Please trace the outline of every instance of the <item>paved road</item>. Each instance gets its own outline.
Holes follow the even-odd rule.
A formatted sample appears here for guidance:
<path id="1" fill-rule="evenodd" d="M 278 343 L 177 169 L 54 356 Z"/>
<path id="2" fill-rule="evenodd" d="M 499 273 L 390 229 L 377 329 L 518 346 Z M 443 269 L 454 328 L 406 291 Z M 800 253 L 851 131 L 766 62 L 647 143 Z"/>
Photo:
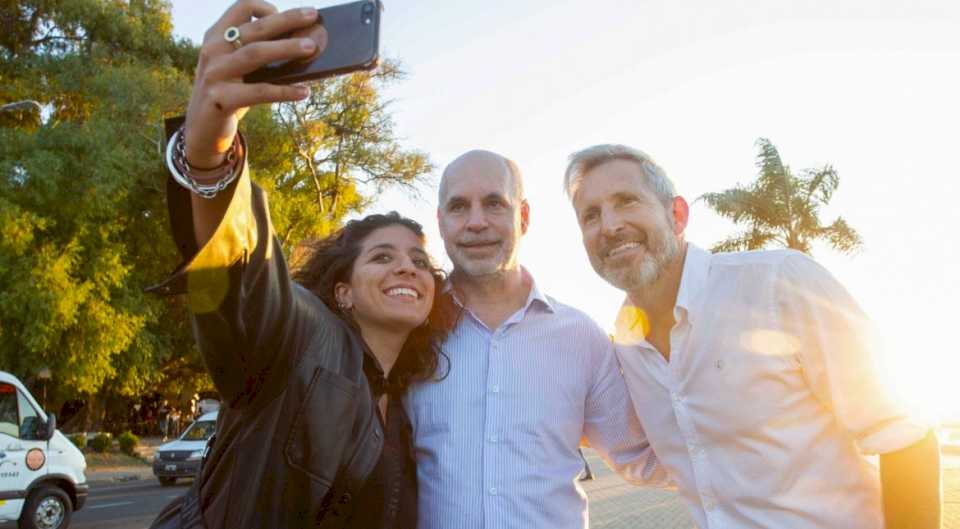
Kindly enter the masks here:
<path id="1" fill-rule="evenodd" d="M 597 479 L 583 483 L 590 500 L 591 529 L 689 529 L 695 526 L 676 494 L 672 492 L 643 489 L 626 484 L 603 465 L 595 455 L 585 449 L 589 461 Z M 944 455 L 942 461 L 944 470 L 943 481 L 944 495 L 942 529 L 960 529 L 960 455 Z"/>
<path id="2" fill-rule="evenodd" d="M 581 483 L 589 499 L 589 515 L 591 529 L 690 529 L 695 527 L 684 506 L 675 492 L 640 488 L 628 484 L 606 467 L 599 458 L 590 450 L 584 449 L 595 479 Z"/>
<path id="3" fill-rule="evenodd" d="M 616 476 L 589 450 L 585 450 L 596 479 L 581 483 L 590 500 L 591 529 L 692 529 L 694 525 L 674 492 L 644 489 L 630 486 Z M 147 529 L 155 516 L 168 502 L 185 491 L 189 483 L 183 480 L 175 487 L 162 487 L 153 479 L 131 483 L 98 487 L 92 490 L 86 507 L 75 515 L 70 529 Z M 945 467 L 951 471 L 945 475 L 945 495 L 943 529 L 960 529 L 960 456 L 951 456 L 944 459 Z M 16 529 L 16 524 L 0 524 L 0 529 Z"/>
<path id="4" fill-rule="evenodd" d="M 161 487 L 156 480 L 129 483 L 105 486 L 93 489 L 84 508 L 75 514 L 70 529 L 147 529 L 158 512 L 173 499 L 186 491 L 190 481 L 183 480 L 173 487 Z M 0 524 L 0 529 L 16 529 L 16 523 Z"/>

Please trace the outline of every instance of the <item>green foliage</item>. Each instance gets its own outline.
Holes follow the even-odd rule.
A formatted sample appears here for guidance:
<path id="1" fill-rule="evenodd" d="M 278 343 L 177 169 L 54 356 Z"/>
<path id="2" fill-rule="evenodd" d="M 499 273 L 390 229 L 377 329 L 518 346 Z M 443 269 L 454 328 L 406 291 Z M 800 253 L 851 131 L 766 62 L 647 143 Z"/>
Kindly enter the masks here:
<path id="1" fill-rule="evenodd" d="M 70 441 L 78 448 L 82 450 L 87 447 L 87 438 L 85 433 L 75 433 L 67 436 Z"/>
<path id="2" fill-rule="evenodd" d="M 396 62 L 386 61 L 376 70 L 320 81 L 312 85 L 312 96 L 303 102 L 279 104 L 271 108 L 256 109 L 245 118 L 244 129 L 252 148 L 251 167 L 253 178 L 270 193 L 272 218 L 276 232 L 288 257 L 302 240 L 326 236 L 339 226 L 346 215 L 360 212 L 387 188 L 398 187 L 415 194 L 432 168 L 427 155 L 419 151 L 403 149 L 394 134 L 392 117 L 387 111 L 390 105 L 379 96 L 383 88 L 402 79 L 404 75 Z"/>
<path id="3" fill-rule="evenodd" d="M 112 437 L 107 433 L 98 433 L 93 439 L 89 440 L 88 445 L 90 449 L 97 453 L 105 453 L 112 448 Z"/>
<path id="4" fill-rule="evenodd" d="M 131 456 L 136 456 L 136 449 L 140 442 L 140 438 L 129 431 L 124 431 L 117 439 L 118 446 L 121 452 Z"/>
<path id="5" fill-rule="evenodd" d="M 142 287 L 163 276 L 172 247 L 165 233 L 165 207 L 162 193 L 163 171 L 157 159 L 160 140 L 159 123 L 164 112 L 182 105 L 190 86 L 186 46 L 171 39 L 168 6 L 161 2 L 134 2 L 130 5 L 109 1 L 22 1 L 4 8 L 4 19 L 19 29 L 0 39 L 4 75 L 0 98 L 37 99 L 45 108 L 46 122 L 37 128 L 0 128 L 0 274 L 0 360 L 14 372 L 27 374 L 39 363 L 51 366 L 59 399 L 105 390 L 132 397 L 158 381 L 173 339 L 159 325 L 170 303 L 142 294 Z"/>
<path id="6" fill-rule="evenodd" d="M 839 177 L 834 168 L 828 165 L 818 169 L 805 169 L 797 177 L 782 161 L 776 148 L 768 139 L 760 138 L 757 143 L 759 150 L 757 161 L 759 172 L 757 180 L 748 186 L 740 186 L 720 192 L 704 194 L 699 198 L 720 215 L 746 227 L 744 231 L 714 245 L 712 251 L 719 252 L 760 249 L 772 244 L 809 253 L 814 240 L 823 240 L 842 253 L 853 253 L 862 247 L 862 241 L 857 232 L 839 217 L 826 227 L 822 225 L 819 218 L 820 208 L 828 204 L 839 184 Z"/>
<path id="7" fill-rule="evenodd" d="M 0 115 L 0 365 L 20 376 L 32 376 L 38 365 L 49 366 L 53 374 L 50 400 L 56 403 L 73 398 L 102 401 L 111 396 L 130 398 L 161 388 L 166 397 L 177 398 L 210 388 L 210 382 L 195 346 L 183 300 L 146 295 L 143 289 L 165 277 L 179 259 L 169 234 L 165 197 L 166 172 L 162 163 L 162 118 L 185 111 L 198 51 L 192 43 L 173 38 L 169 2 L 162 0 L 12 0 L 0 4 L 0 105 L 23 100 L 38 100 L 44 111 Z M 387 61 L 380 69 L 320 82 L 308 102 L 254 109 L 245 121 L 254 178 L 270 192 L 273 220 L 288 256 L 302 239 L 323 236 L 340 225 L 345 215 L 361 211 L 378 194 L 392 185 L 414 190 L 432 168 L 425 154 L 398 145 L 387 103 L 379 96 L 382 88 L 403 78 L 397 64 Z"/>

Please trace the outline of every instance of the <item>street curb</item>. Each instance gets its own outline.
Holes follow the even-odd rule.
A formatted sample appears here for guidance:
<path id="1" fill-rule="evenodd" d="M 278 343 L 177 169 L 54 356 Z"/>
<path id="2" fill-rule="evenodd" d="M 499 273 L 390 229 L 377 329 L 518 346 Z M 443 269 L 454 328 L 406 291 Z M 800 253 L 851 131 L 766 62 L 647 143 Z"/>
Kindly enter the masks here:
<path id="1" fill-rule="evenodd" d="M 129 483 L 139 481 L 147 481 L 138 475 L 121 475 L 106 479 L 96 479 L 87 481 L 88 485 L 92 487 L 96 487 L 114 485 Z"/>
<path id="2" fill-rule="evenodd" d="M 121 467 L 116 470 L 94 471 L 86 471 L 87 483 L 92 487 L 98 487 L 122 484 L 134 482 L 142 482 L 154 477 L 151 467 L 140 468 L 136 467 L 124 469 Z"/>

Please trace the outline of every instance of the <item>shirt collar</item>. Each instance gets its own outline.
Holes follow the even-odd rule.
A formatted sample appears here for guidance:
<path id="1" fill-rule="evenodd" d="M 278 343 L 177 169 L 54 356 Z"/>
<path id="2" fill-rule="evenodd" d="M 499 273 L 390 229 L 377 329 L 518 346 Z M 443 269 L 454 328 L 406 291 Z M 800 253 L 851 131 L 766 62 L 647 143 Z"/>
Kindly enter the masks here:
<path id="1" fill-rule="evenodd" d="M 680 321 L 678 312 L 682 311 L 691 324 L 697 315 L 706 285 L 709 272 L 712 254 L 691 243 L 688 243 L 683 270 L 677 296 L 676 304 L 674 310 L 675 320 Z"/>
<path id="2" fill-rule="evenodd" d="M 362 367 L 367 379 L 369 385 L 375 397 L 378 397 L 384 394 L 398 395 L 402 394 L 404 387 L 396 381 L 398 372 L 396 368 L 391 372 L 390 377 L 385 377 L 383 369 L 379 361 L 370 349 L 358 332 L 356 332 L 356 336 L 362 347 L 364 354 Z"/>
<path id="3" fill-rule="evenodd" d="M 702 299 L 708 276 L 712 254 L 693 244 L 688 243 L 674 310 L 674 319 L 679 322 L 684 317 L 692 324 L 698 312 Z M 633 305 L 628 295 L 624 300 L 618 313 L 615 325 L 615 339 L 616 343 L 637 345 L 645 343 L 646 334 L 649 330 L 649 321 L 645 313 Z"/>
<path id="4" fill-rule="evenodd" d="M 542 305 L 549 313 L 555 313 L 556 309 L 554 305 L 548 297 L 540 291 L 535 280 L 526 268 L 521 266 L 524 277 L 530 281 L 531 287 L 530 292 L 526 301 L 520 312 L 525 315 L 533 305 L 535 303 Z M 460 294 L 454 287 L 451 279 L 448 276 L 442 289 L 444 293 L 450 294 L 454 302 L 461 308 L 466 308 L 460 298 Z"/>
<path id="5" fill-rule="evenodd" d="M 524 307 L 524 311 L 527 311 L 532 306 L 534 302 L 538 302 L 543 305 L 546 310 L 551 313 L 555 313 L 556 309 L 550 299 L 540 291 L 537 284 L 524 268 L 524 272 L 530 277 L 531 285 L 531 289 Z"/>

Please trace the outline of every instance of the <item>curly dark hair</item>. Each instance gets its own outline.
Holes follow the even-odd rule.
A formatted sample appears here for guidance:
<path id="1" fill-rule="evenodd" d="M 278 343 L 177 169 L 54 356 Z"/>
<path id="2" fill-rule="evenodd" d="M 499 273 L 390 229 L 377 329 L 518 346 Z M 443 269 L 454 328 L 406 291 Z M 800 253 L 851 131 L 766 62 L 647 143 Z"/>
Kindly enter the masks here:
<path id="1" fill-rule="evenodd" d="M 308 257 L 292 274 L 293 279 L 318 296 L 328 308 L 360 333 L 352 316 L 339 308 L 335 295 L 335 286 L 339 283 L 348 283 L 356 260 L 360 253 L 363 241 L 373 232 L 381 228 L 396 225 L 406 227 L 422 240 L 425 236 L 421 224 L 392 211 L 386 214 L 372 214 L 358 220 L 351 220 L 344 227 L 327 237 L 307 243 Z M 445 273 L 432 263 L 431 270 L 435 286 L 435 296 L 427 322 L 411 331 L 401 351 L 389 378 L 392 385 L 404 391 L 413 383 L 443 377 L 438 374 L 441 355 L 445 357 L 441 350 L 441 344 L 456 323 L 457 315 L 451 295 L 444 292 Z"/>

